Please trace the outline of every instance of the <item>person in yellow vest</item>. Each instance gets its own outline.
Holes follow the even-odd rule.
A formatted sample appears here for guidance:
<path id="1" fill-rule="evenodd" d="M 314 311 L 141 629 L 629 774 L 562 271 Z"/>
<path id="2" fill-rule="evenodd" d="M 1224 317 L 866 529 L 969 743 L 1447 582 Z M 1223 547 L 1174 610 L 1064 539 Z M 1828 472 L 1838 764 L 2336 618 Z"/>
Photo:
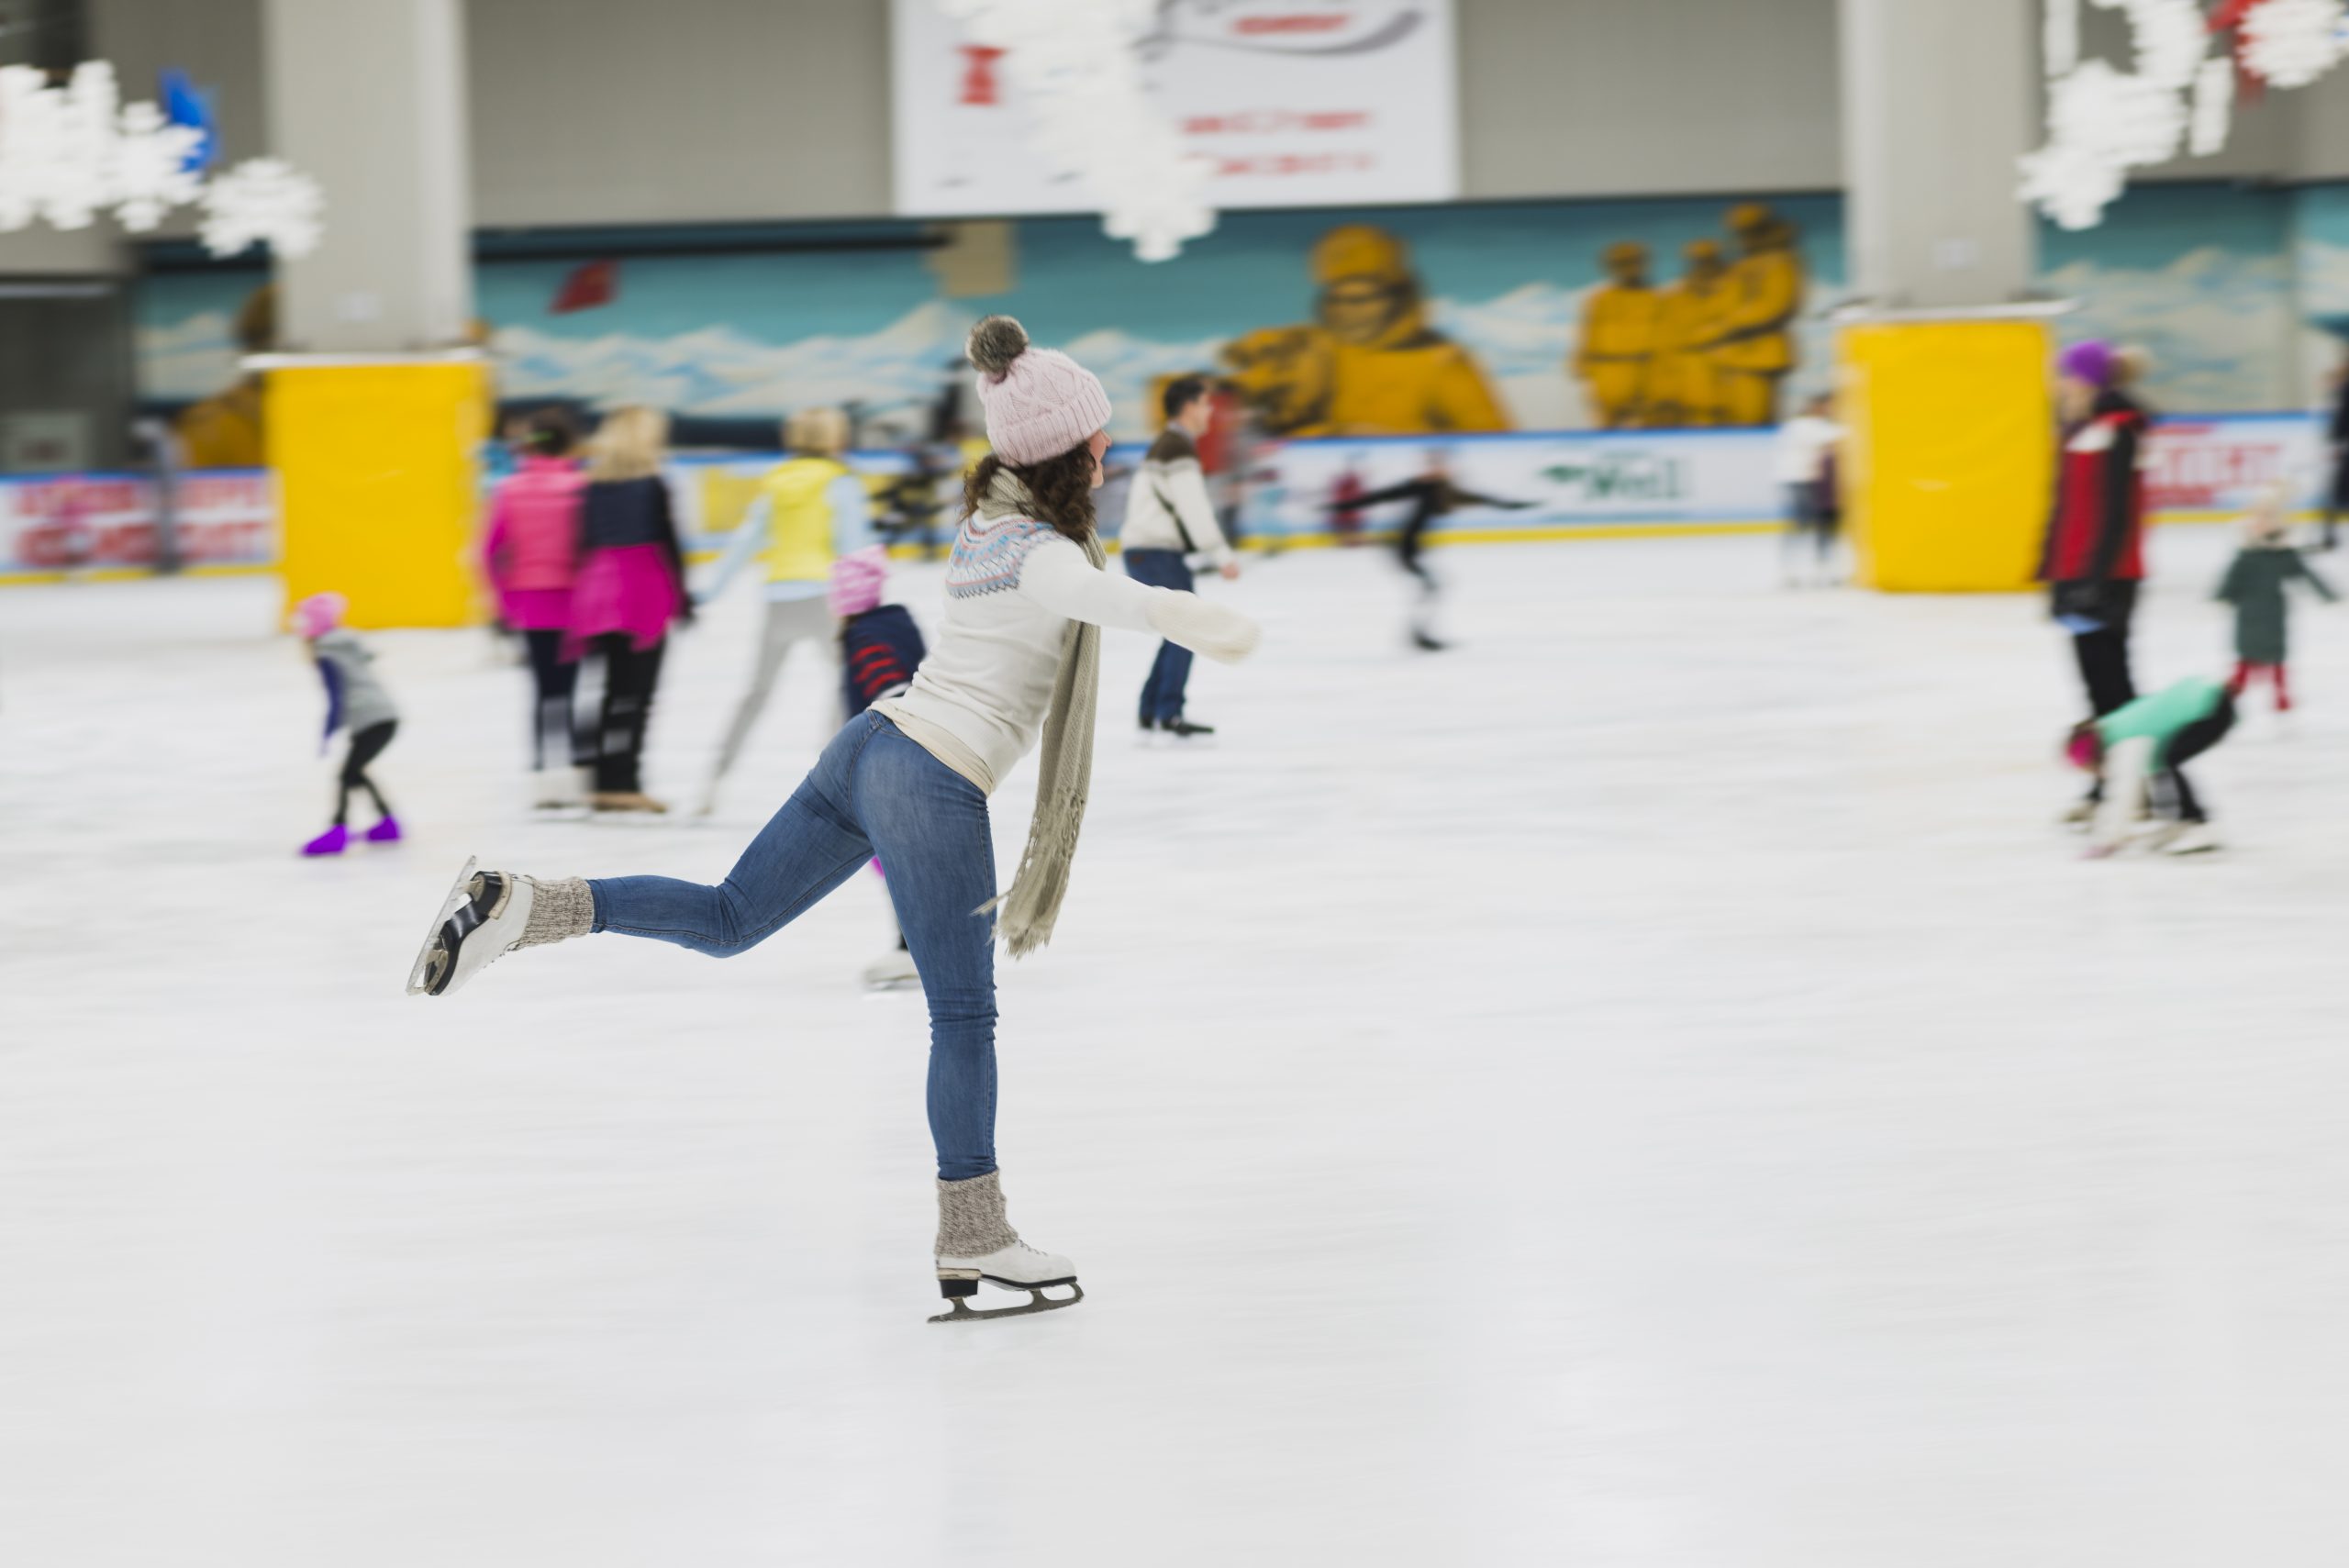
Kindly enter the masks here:
<path id="1" fill-rule="evenodd" d="M 1781 385 L 1798 361 L 1793 328 L 1805 294 L 1805 279 L 1793 226 L 1761 204 L 1743 204 L 1731 210 L 1727 221 L 1739 243 L 1741 257 L 1730 269 L 1726 282 L 1727 298 L 1712 358 L 1720 381 L 1723 424 L 1743 428 L 1776 423 Z"/>
<path id="2" fill-rule="evenodd" d="M 1642 422 L 1648 399 L 1648 378 L 1656 341 L 1660 298 L 1648 281 L 1648 248 L 1634 241 L 1609 245 L 1600 259 L 1609 282 L 1591 292 L 1586 302 L 1579 337 L 1570 363 L 1572 374 L 1585 384 L 1587 400 L 1602 428 L 1631 428 Z"/>
<path id="3" fill-rule="evenodd" d="M 1728 300 L 1725 284 L 1727 265 L 1719 242 L 1699 239 L 1684 248 L 1685 272 L 1681 281 L 1660 293 L 1655 330 L 1655 353 L 1650 368 L 1647 423 L 1653 428 L 1705 427 L 1720 423 L 1720 390 L 1709 347 L 1720 330 L 1719 319 Z"/>
<path id="4" fill-rule="evenodd" d="M 872 541 L 865 485 L 843 460 L 848 439 L 848 423 L 841 410 L 827 407 L 801 410 L 784 426 L 788 459 L 770 473 L 717 564 L 711 583 L 695 599 L 703 606 L 719 596 L 753 555 L 764 553 L 767 576 L 765 613 L 751 682 L 727 729 L 700 811 L 714 811 L 718 791 L 768 701 L 788 651 L 805 641 L 829 661 L 837 656 L 836 628 L 826 596 L 833 560 Z"/>
<path id="5" fill-rule="evenodd" d="M 1468 350 L 1429 326 L 1420 284 L 1403 239 L 1372 225 L 1347 225 L 1330 230 L 1315 246 L 1311 261 L 1318 294 L 1315 323 L 1255 330 L 1226 345 L 1221 354 L 1235 388 L 1250 404 L 1269 433 L 1288 436 L 1407 434 L 1508 429 L 1512 424 L 1479 364 Z"/>

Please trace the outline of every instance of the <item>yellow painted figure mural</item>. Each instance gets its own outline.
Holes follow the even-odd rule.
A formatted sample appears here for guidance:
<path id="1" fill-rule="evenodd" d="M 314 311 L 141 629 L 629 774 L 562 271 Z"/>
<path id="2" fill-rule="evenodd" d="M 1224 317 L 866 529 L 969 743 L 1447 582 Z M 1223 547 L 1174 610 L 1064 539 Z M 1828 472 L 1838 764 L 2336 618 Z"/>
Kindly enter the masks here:
<path id="1" fill-rule="evenodd" d="M 1649 284 L 1647 247 L 1632 241 L 1610 245 L 1601 257 L 1609 283 L 1592 291 L 1585 304 L 1579 337 L 1572 361 L 1572 373 L 1584 383 L 1594 420 L 1604 428 L 1630 428 L 1644 423 L 1649 399 L 1649 373 L 1656 345 L 1660 298 Z"/>
<path id="2" fill-rule="evenodd" d="M 1722 329 L 1722 318 L 1728 302 L 1727 264 L 1720 243 L 1701 239 L 1684 248 L 1685 271 L 1680 281 L 1661 293 L 1657 312 L 1654 357 L 1650 373 L 1646 424 L 1659 428 L 1713 426 L 1722 422 L 1721 392 L 1711 347 Z"/>
<path id="3" fill-rule="evenodd" d="M 1293 436 L 1401 434 L 1508 429 L 1512 424 L 1475 356 L 1427 325 L 1420 286 L 1404 240 L 1375 226 L 1352 225 L 1331 229 L 1311 253 L 1318 307 L 1313 324 L 1257 329 L 1225 345 L 1221 354 L 1234 388 L 1250 403 L 1270 434 Z"/>
<path id="4" fill-rule="evenodd" d="M 1722 423 L 1739 426 L 1767 425 L 1777 420 L 1780 386 L 1798 361 L 1793 328 L 1806 287 L 1794 227 L 1761 204 L 1745 204 L 1732 209 L 1727 221 L 1740 247 L 1740 258 L 1730 269 L 1726 283 L 1729 295 L 1713 359 L 1720 376 Z"/>

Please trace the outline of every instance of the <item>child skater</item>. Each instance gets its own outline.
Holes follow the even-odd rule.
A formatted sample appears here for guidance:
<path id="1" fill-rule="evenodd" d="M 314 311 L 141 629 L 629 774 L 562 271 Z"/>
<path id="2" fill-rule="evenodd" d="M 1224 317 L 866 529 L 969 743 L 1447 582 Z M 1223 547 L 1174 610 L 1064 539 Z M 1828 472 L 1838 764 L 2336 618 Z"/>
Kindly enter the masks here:
<path id="1" fill-rule="evenodd" d="M 371 843 L 392 843 L 401 840 L 400 827 L 367 768 L 389 744 L 396 729 L 397 709 L 371 669 L 374 655 L 340 623 L 348 605 L 340 594 L 319 593 L 303 600 L 295 610 L 295 628 L 305 639 L 326 688 L 328 706 L 320 753 L 339 729 L 349 731 L 348 750 L 339 778 L 334 817 L 329 828 L 302 846 L 305 856 L 340 855 L 349 841 L 347 820 L 350 795 L 354 787 L 365 789 L 381 818 L 364 835 Z"/>
<path id="2" fill-rule="evenodd" d="M 2067 745 L 2067 756 L 2076 765 L 2096 775 L 2102 789 L 2091 828 L 2090 859 L 2112 855 L 2141 832 L 2146 847 L 2174 855 L 2211 851 L 2220 847 L 2197 796 L 2182 771 L 2183 763 L 2217 745 L 2235 723 L 2235 705 L 2227 688 L 2218 682 L 2197 678 L 2183 681 L 2075 727 Z"/>
<path id="3" fill-rule="evenodd" d="M 1018 322 L 999 316 L 981 319 L 967 342 L 993 449 L 966 480 L 965 509 L 947 569 L 939 639 L 907 691 L 850 721 L 720 883 L 707 885 L 658 875 L 544 879 L 466 864 L 440 908 L 407 982 L 412 992 L 447 995 L 506 953 L 597 934 L 661 941 L 714 958 L 743 954 L 795 920 L 877 854 L 922 983 L 931 1031 L 927 1106 L 938 1162 L 935 1278 L 955 1320 L 974 1317 L 963 1304 L 984 1283 L 1032 1294 L 1030 1302 L 985 1316 L 1054 1309 L 1082 1297 L 1047 1298 L 1044 1287 L 1076 1284 L 1074 1263 L 1028 1245 L 1008 1222 L 996 1154 L 996 936 L 1016 958 L 1050 940 L 1073 865 L 1090 790 L 1102 627 L 1170 638 L 1224 662 L 1243 659 L 1259 640 L 1255 623 L 1226 607 L 1107 573 L 1094 512 L 1112 407 L 1099 380 L 1063 353 L 1031 347 Z M 988 797 L 1041 738 L 1037 801 L 1025 850 L 1008 892 L 997 898 Z"/>
<path id="4" fill-rule="evenodd" d="M 2288 540 L 2284 495 L 2279 487 L 2266 491 L 2245 521 L 2245 542 L 2231 564 L 2214 597 L 2235 607 L 2237 663 L 2226 688 L 2232 696 L 2242 697 L 2254 674 L 2265 673 L 2271 682 L 2277 712 L 2288 712 L 2292 706 L 2287 672 L 2288 606 L 2285 589 L 2295 577 L 2303 580 L 2326 602 L 2337 602 L 2338 595 Z"/>
<path id="5" fill-rule="evenodd" d="M 887 551 L 875 544 L 840 557 L 832 565 L 828 592 L 829 607 L 840 625 L 844 717 L 852 720 L 876 703 L 906 693 L 927 651 L 918 626 L 903 606 L 881 602 L 887 580 Z M 864 984 L 877 991 L 918 984 L 918 973 L 901 927 L 896 929 L 895 950 L 865 968 Z M 875 873 L 885 874 L 877 856 L 871 862 Z"/>

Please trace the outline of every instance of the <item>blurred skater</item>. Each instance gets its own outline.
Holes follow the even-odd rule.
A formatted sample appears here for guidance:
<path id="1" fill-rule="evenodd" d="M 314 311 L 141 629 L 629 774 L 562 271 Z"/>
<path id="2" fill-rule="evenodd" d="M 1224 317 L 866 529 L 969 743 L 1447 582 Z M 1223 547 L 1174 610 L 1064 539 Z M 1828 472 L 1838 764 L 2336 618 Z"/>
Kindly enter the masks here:
<path id="1" fill-rule="evenodd" d="M 593 788 L 589 803 L 597 811 L 661 813 L 668 807 L 643 790 L 641 761 L 671 624 L 690 624 L 693 611 L 684 594 L 684 565 L 670 492 L 662 470 L 667 438 L 667 416 L 648 407 L 629 406 L 607 416 L 592 442 L 580 523 L 581 562 L 573 590 L 572 625 L 562 651 L 573 659 L 590 652 L 603 663 L 604 695 L 593 738 Z"/>
<path id="2" fill-rule="evenodd" d="M 402 836 L 398 822 L 368 769 L 391 742 L 396 729 L 397 709 L 373 671 L 373 653 L 341 624 L 347 605 L 340 594 L 320 593 L 302 600 L 294 612 L 295 628 L 305 639 L 327 691 L 328 711 L 320 744 L 321 755 L 338 731 L 349 733 L 345 758 L 338 778 L 332 823 L 325 831 L 302 846 L 306 856 L 340 855 L 347 848 L 349 799 L 354 788 L 365 790 L 380 818 L 364 835 L 373 843 L 396 843 Z"/>
<path id="3" fill-rule="evenodd" d="M 759 497 L 728 542 L 711 582 L 696 601 L 705 605 L 720 595 L 753 553 L 764 550 L 767 579 L 764 615 L 749 684 L 729 723 L 698 809 L 706 815 L 715 810 L 720 787 L 769 700 L 786 656 L 794 646 L 804 642 L 820 656 L 830 657 L 837 630 L 824 597 L 833 559 L 863 544 L 870 531 L 864 484 L 842 460 L 849 442 L 849 421 L 838 408 L 810 408 L 791 416 L 784 431 L 789 457 L 762 481 Z"/>
<path id="4" fill-rule="evenodd" d="M 532 805 L 552 809 L 580 804 L 586 791 L 588 751 L 573 713 L 579 659 L 566 645 L 572 617 L 573 585 L 580 552 L 583 495 L 587 482 L 576 464 L 577 427 L 569 413 L 556 406 L 533 415 L 521 435 L 518 465 L 495 490 L 483 557 L 504 625 L 520 634 L 526 647 L 534 690 L 531 727 Z"/>
<path id="5" fill-rule="evenodd" d="M 1227 581 L 1240 575 L 1237 557 L 1215 516 L 1197 444 L 1211 427 L 1215 405 L 1202 378 L 1186 375 L 1168 384 L 1161 397 L 1165 424 L 1129 487 L 1126 512 L 1119 538 L 1127 574 L 1148 585 L 1188 593 L 1195 588 L 1190 558 L 1205 555 Z M 1184 714 L 1192 652 L 1173 640 L 1163 641 L 1140 696 L 1139 721 L 1142 733 L 1159 732 L 1183 740 L 1213 735 L 1213 727 L 1191 722 Z"/>
<path id="6" fill-rule="evenodd" d="M 2332 378 L 2333 406 L 2327 433 L 2332 469 L 2317 550 L 2329 552 L 2338 547 L 2338 522 L 2343 512 L 2349 509 L 2349 353 L 2345 353 Z"/>
<path id="7" fill-rule="evenodd" d="M 2058 361 L 2057 405 L 2063 430 L 2054 500 L 2038 575 L 2050 585 L 2052 617 L 2070 634 L 2091 717 L 2110 715 L 2136 697 L 2130 659 L 2131 626 L 2140 583 L 2144 575 L 2143 542 L 2146 496 L 2139 462 L 2148 414 L 2126 391 L 2141 362 L 2100 341 L 2090 340 L 2065 349 Z M 2100 783 L 2066 815 L 2073 821 L 2087 821 L 2100 795 Z"/>
<path id="8" fill-rule="evenodd" d="M 1394 501 L 1408 501 L 1412 507 L 1396 541 L 1397 562 L 1419 585 L 1419 596 L 1408 627 L 1410 642 L 1421 651 L 1439 651 L 1450 646 L 1434 633 L 1433 622 L 1441 594 L 1441 582 L 1423 561 L 1426 537 L 1436 520 L 1463 506 L 1480 506 L 1513 510 L 1530 508 L 1534 503 L 1487 496 L 1462 489 L 1452 482 L 1447 457 L 1442 449 L 1429 449 L 1420 476 L 1359 495 L 1352 504 L 1362 507 Z"/>
<path id="9" fill-rule="evenodd" d="M 1359 470 L 1351 462 L 1332 483 L 1328 507 L 1333 530 L 1341 546 L 1350 548 L 1359 546 L 1363 539 L 1364 519 L 1362 498 L 1366 489 Z"/>
<path id="10" fill-rule="evenodd" d="M 2232 728 L 2237 712 L 2232 696 L 2219 682 L 2199 678 L 2186 680 L 2075 727 L 2065 749 L 2070 761 L 2098 776 L 2099 803 L 2090 820 L 2092 859 L 2113 855 L 2133 840 L 2162 852 L 2178 855 L 2212 851 L 2220 847 L 2200 801 L 2183 772 L 2183 764 L 2213 748 Z"/>
<path id="11" fill-rule="evenodd" d="M 887 581 L 887 550 L 877 544 L 841 556 L 832 566 L 828 604 L 841 628 L 843 719 L 852 720 L 876 702 L 904 695 L 926 655 L 926 647 L 917 624 L 903 606 L 882 602 Z M 869 988 L 885 989 L 914 984 L 918 977 L 902 929 L 894 927 L 895 950 L 867 967 L 863 978 Z M 886 874 L 877 856 L 871 863 L 876 873 Z"/>
<path id="12" fill-rule="evenodd" d="M 1027 1245 L 1008 1223 L 996 1161 L 995 935 L 1018 957 L 1051 939 L 1075 851 L 1089 791 L 1101 625 L 1175 638 L 1213 657 L 1238 661 L 1255 646 L 1257 628 L 1230 609 L 1108 573 L 1091 508 L 1112 410 L 1099 381 L 1063 354 L 1031 348 L 1017 321 L 990 316 L 975 327 L 969 343 L 995 451 L 973 474 L 951 563 L 941 639 L 906 692 L 852 719 L 721 883 L 711 886 L 661 876 L 546 880 L 466 866 L 408 980 L 411 991 L 444 995 L 508 951 L 604 931 L 661 940 L 716 958 L 745 952 L 815 905 L 877 852 L 923 984 L 932 1026 L 928 1106 L 938 1164 L 936 1280 L 959 1318 L 982 1282 L 1036 1294 L 1015 1313 L 1073 1304 L 1043 1296 L 1044 1287 L 1076 1284 L 1074 1262 Z M 1012 888 L 997 899 L 987 796 L 1037 741 L 1042 735 L 1035 817 Z"/>
<path id="13" fill-rule="evenodd" d="M 2271 683 L 2277 712 L 2292 708 L 2287 667 L 2289 607 L 2285 588 L 2295 579 L 2303 581 L 2326 602 L 2337 602 L 2338 595 L 2304 561 L 2300 552 L 2288 542 L 2284 497 L 2280 490 L 2269 490 L 2244 521 L 2246 539 L 2213 596 L 2235 608 L 2237 664 L 2228 684 L 2229 694 L 2241 698 L 2254 674 L 2265 673 Z"/>
<path id="14" fill-rule="evenodd" d="M 1774 464 L 1787 497 L 1789 523 L 1782 543 L 1782 572 L 1787 586 L 1829 585 L 1834 581 L 1832 558 L 1841 510 L 1835 485 L 1835 451 L 1845 432 L 1831 419 L 1832 397 L 1820 394 L 1808 400 L 1799 414 L 1781 427 L 1776 440 Z M 1805 551 L 1810 556 L 1809 572 L 1805 572 Z"/>

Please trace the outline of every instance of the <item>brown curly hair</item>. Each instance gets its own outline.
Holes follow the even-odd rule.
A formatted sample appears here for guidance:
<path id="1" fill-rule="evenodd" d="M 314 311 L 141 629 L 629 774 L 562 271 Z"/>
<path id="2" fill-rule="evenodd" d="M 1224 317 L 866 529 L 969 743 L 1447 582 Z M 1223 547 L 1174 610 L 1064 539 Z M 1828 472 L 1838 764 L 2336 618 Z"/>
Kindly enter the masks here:
<path id="1" fill-rule="evenodd" d="M 965 520 L 977 512 L 998 473 L 1009 473 L 1025 487 L 1032 500 L 1032 515 L 1072 540 L 1083 543 L 1096 532 L 1093 484 L 1094 460 L 1088 446 L 1081 445 L 1041 462 L 1026 466 L 1008 463 L 992 451 L 981 460 L 965 480 L 963 517 Z"/>

